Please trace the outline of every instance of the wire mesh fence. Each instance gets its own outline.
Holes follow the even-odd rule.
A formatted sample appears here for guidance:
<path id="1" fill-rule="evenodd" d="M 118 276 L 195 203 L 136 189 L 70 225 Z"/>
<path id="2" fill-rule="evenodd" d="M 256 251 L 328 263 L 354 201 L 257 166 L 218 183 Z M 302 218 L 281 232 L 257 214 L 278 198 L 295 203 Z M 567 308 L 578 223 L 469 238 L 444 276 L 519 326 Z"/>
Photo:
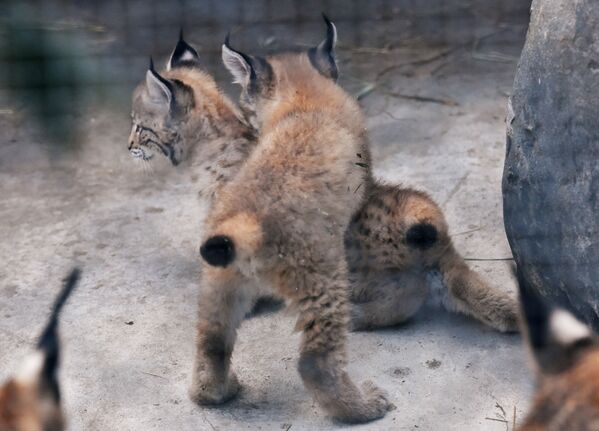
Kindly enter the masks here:
<path id="1" fill-rule="evenodd" d="M 87 106 L 99 103 L 105 103 L 123 108 L 127 106 L 130 92 L 139 79 L 151 55 L 161 63 L 172 49 L 180 29 L 185 31 L 186 38 L 199 50 L 208 70 L 219 78 L 225 73 L 220 64 L 220 47 L 226 33 L 230 31 L 235 45 L 242 49 L 267 53 L 283 49 L 301 49 L 318 41 L 322 32 L 321 12 L 325 12 L 335 20 L 339 30 L 341 52 L 388 50 L 407 45 L 446 45 L 466 43 L 489 34 L 511 38 L 509 25 L 527 23 L 529 1 L 456 0 L 381 0 L 373 1 L 351 0 L 228 0 L 180 0 L 171 2 L 130 0 L 84 1 L 28 0 L 24 1 L 5 1 L 2 6 L 0 49 L 0 96 L 4 101 L 4 113 L 24 108 L 38 120 L 52 141 L 69 145 L 75 140 L 76 116 Z"/>

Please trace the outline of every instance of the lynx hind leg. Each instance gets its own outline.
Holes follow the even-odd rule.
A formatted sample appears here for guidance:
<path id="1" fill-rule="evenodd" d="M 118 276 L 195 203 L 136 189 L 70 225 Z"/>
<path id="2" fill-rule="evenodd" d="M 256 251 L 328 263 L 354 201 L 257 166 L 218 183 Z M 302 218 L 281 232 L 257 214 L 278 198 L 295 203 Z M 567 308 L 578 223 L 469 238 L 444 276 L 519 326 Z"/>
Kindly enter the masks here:
<path id="1" fill-rule="evenodd" d="M 236 395 L 239 390 L 240 386 L 234 373 L 230 369 L 230 362 L 238 327 L 251 307 L 255 296 L 250 283 L 234 269 L 230 268 L 224 269 L 212 267 L 205 265 L 203 269 L 199 305 L 197 329 L 196 354 L 192 382 L 189 392 L 191 399 L 198 404 L 219 404 L 227 401 Z"/>
<path id="2" fill-rule="evenodd" d="M 362 391 L 353 383 L 346 371 L 346 351 L 348 316 L 347 283 L 347 274 L 343 271 L 313 272 L 298 277 L 304 285 L 299 287 L 302 297 L 298 298 L 297 305 L 300 316 L 296 328 L 302 331 L 301 349 L 298 370 L 306 387 L 311 391 L 320 405 L 335 419 L 347 423 L 363 423 L 383 417 L 393 406 L 387 399 L 386 393 L 367 381 Z"/>
<path id="3" fill-rule="evenodd" d="M 442 295 L 442 303 L 449 311 L 457 311 L 472 316 L 487 325 L 501 332 L 518 332 L 518 305 L 517 300 L 506 293 L 492 286 L 478 274 L 469 268 L 465 261 L 457 252 L 451 244 L 439 261 L 439 267 L 445 291 Z"/>
<path id="4" fill-rule="evenodd" d="M 406 271 L 391 273 L 380 273 L 362 277 L 358 280 L 351 280 L 351 331 L 372 329 L 400 324 L 411 318 L 423 305 L 428 295 L 428 288 L 424 274 L 417 272 Z"/>

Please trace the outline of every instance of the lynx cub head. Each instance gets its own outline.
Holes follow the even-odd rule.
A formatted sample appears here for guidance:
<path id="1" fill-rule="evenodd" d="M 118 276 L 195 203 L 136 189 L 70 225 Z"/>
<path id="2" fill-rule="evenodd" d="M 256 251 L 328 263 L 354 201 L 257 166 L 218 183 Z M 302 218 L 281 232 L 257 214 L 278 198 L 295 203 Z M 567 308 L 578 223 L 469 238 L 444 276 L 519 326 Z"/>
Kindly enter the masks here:
<path id="1" fill-rule="evenodd" d="M 0 388 L 0 431 L 62 431 L 65 427 L 61 406 L 60 391 L 57 374 L 60 360 L 60 347 L 57 329 L 60 310 L 77 283 L 79 276 L 79 270 L 75 269 L 71 273 L 67 280 L 54 305 L 50 319 L 39 340 L 36 350 L 24 360 L 19 371 Z"/>
<path id="2" fill-rule="evenodd" d="M 132 128 L 129 140 L 128 149 L 133 157 L 146 161 L 152 160 L 156 154 L 166 157 L 175 165 L 179 164 L 187 154 L 187 149 L 185 140 L 181 133 L 189 122 L 189 118 L 196 104 L 193 89 L 177 75 L 176 71 L 190 71 L 199 67 L 199 57 L 197 51 L 183 40 L 182 35 L 180 39 L 172 53 L 163 76 L 155 70 L 152 60 L 142 83 L 135 89 L 132 100 Z M 212 83 L 212 79 L 206 75 L 201 77 Z"/>
<path id="3" fill-rule="evenodd" d="M 228 35 L 222 47 L 222 55 L 223 63 L 233 76 L 234 82 L 240 85 L 242 89 L 240 96 L 239 104 L 245 115 L 254 127 L 260 129 L 265 112 L 275 110 L 278 103 L 287 100 L 288 92 L 295 92 L 295 85 L 314 85 L 317 89 L 319 80 L 336 81 L 338 74 L 338 70 L 334 50 L 337 38 L 336 27 L 327 17 L 323 15 L 327 28 L 326 38 L 318 45 L 301 54 L 281 54 L 266 58 L 246 54 L 232 48 Z"/>
<path id="4" fill-rule="evenodd" d="M 587 431 L 599 429 L 599 342 L 595 333 L 566 310 L 550 306 L 546 303 L 524 282 L 522 275 L 518 271 L 521 304 L 523 313 L 524 333 L 528 341 L 529 347 L 537 369 L 537 391 L 533 405 L 520 431 L 539 431 L 559 429 L 574 431 Z"/>

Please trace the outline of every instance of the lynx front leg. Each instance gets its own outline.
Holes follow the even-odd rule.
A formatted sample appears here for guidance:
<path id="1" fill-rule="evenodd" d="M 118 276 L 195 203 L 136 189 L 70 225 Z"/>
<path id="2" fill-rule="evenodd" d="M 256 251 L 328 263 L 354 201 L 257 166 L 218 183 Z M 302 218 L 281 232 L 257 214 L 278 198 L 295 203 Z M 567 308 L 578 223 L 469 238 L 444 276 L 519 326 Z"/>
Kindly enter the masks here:
<path id="1" fill-rule="evenodd" d="M 451 244 L 441 257 L 439 267 L 447 293 L 443 299 L 443 305 L 452 311 L 458 311 L 472 316 L 484 323 L 502 332 L 518 332 L 518 304 L 516 299 L 501 291 L 492 287 L 479 275 L 470 269 L 464 260 L 457 252 Z"/>
<path id="2" fill-rule="evenodd" d="M 196 357 L 193 372 L 193 380 L 189 393 L 193 401 L 199 404 L 217 404 L 225 402 L 235 396 L 240 387 L 235 375 L 230 369 L 230 361 L 235 341 L 237 328 L 252 305 L 252 289 L 244 289 L 244 278 L 234 269 L 225 269 L 210 267 L 205 265 L 202 276 L 202 289 L 200 293 L 196 347 Z"/>
<path id="3" fill-rule="evenodd" d="M 370 382 L 366 382 L 361 390 L 352 382 L 345 369 L 346 363 L 346 347 L 348 316 L 347 291 L 346 285 L 347 280 L 344 270 L 342 274 L 327 276 L 322 273 L 304 277 L 307 286 L 302 286 L 309 295 L 301 299 L 298 303 L 300 314 L 297 328 L 303 331 L 298 369 L 305 385 L 313 394 L 321 406 L 337 420 L 350 423 L 358 423 L 370 421 L 383 417 L 393 406 L 387 399 L 385 392 L 375 386 Z"/>

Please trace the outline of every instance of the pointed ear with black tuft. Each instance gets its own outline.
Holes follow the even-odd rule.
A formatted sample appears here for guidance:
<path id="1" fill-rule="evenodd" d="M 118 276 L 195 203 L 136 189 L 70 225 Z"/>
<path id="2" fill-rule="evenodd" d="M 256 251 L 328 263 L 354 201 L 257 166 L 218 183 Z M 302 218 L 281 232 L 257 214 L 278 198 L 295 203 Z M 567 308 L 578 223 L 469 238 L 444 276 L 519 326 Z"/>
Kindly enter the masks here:
<path id="1" fill-rule="evenodd" d="M 327 27 L 327 31 L 326 38 L 317 46 L 309 49 L 308 54 L 311 63 L 322 75 L 335 81 L 338 79 L 338 69 L 334 50 L 337 42 L 337 31 L 335 26 L 328 18 L 325 14 L 322 15 Z"/>
<path id="2" fill-rule="evenodd" d="M 257 93 L 264 86 L 268 85 L 272 77 L 272 68 L 265 58 L 258 57 L 245 54 L 232 48 L 230 44 L 230 36 L 228 33 L 222 46 L 222 59 L 225 66 L 233 76 L 234 80 L 233 82 L 239 84 L 245 89 L 252 93 Z"/>
<path id="3" fill-rule="evenodd" d="M 183 39 L 183 31 L 181 28 L 180 33 L 179 40 L 169 59 L 166 69 L 169 70 L 179 67 L 199 67 L 200 63 L 200 59 L 196 50 Z"/>
<path id="4" fill-rule="evenodd" d="M 590 328 L 581 322 L 568 311 L 550 305 L 546 302 L 529 286 L 518 268 L 517 273 L 523 318 L 525 327 L 523 331 L 526 335 L 531 351 L 540 370 L 544 374 L 555 374 L 560 373 L 572 367 L 581 356 L 596 344 L 596 339 Z"/>
<path id="5" fill-rule="evenodd" d="M 39 387 L 42 392 L 47 393 L 57 401 L 60 399 L 60 395 L 57 376 L 57 372 L 60 361 L 60 344 L 58 332 L 58 321 L 62 308 L 75 288 L 79 280 L 81 272 L 78 268 L 74 268 L 65 280 L 63 287 L 56 299 L 48 322 L 38 341 L 37 348 L 43 359 L 40 376 Z"/>
<path id="6" fill-rule="evenodd" d="M 167 80 L 158 74 L 155 69 L 152 58 L 150 58 L 150 63 L 149 68 L 146 74 L 146 85 L 147 93 L 150 99 L 154 104 L 161 105 L 169 109 L 173 98 L 173 91 L 172 84 Z"/>

